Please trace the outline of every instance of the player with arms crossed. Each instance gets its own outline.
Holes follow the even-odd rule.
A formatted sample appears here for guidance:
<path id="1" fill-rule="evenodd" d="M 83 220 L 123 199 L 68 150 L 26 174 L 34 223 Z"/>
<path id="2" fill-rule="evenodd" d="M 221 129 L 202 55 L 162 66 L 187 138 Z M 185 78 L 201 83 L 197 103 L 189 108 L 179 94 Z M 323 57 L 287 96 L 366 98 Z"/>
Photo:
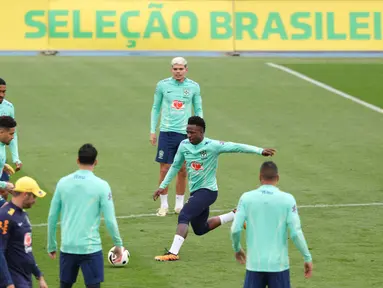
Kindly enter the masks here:
<path id="1" fill-rule="evenodd" d="M 52 200 L 48 218 L 48 253 L 51 258 L 55 260 L 57 247 L 56 236 L 57 223 L 60 212 L 61 215 L 60 283 L 60 288 L 70 288 L 76 281 L 80 266 L 81 268 L 87 288 L 99 288 L 104 279 L 104 269 L 101 238 L 100 239 L 99 229 L 101 214 L 103 214 L 108 231 L 112 237 L 115 248 L 114 253 L 118 260 L 122 255 L 122 241 L 120 236 L 114 208 L 111 189 L 108 183 L 104 180 L 96 176 L 93 171 L 97 163 L 96 157 L 98 153 L 95 147 L 90 144 L 85 144 L 79 149 L 77 162 L 79 166 L 79 170 L 71 174 L 60 179 L 58 183 Z"/>
<path id="2" fill-rule="evenodd" d="M 304 235 L 302 231 L 295 198 L 290 194 L 279 190 L 276 186 L 279 180 L 278 169 L 274 162 L 269 161 L 262 164 L 259 177 L 261 184 L 260 188 L 244 193 L 240 198 L 235 218 L 231 228 L 231 236 L 236 259 L 241 264 L 246 264 L 246 276 L 243 288 L 290 288 L 289 262 L 288 251 L 288 231 L 289 229 L 291 239 L 304 258 L 304 269 L 305 277 L 308 278 L 312 276 L 312 257 L 309 251 Z M 246 230 L 247 258 L 240 244 L 242 228 L 246 220 Z"/>
<path id="3" fill-rule="evenodd" d="M 153 146 L 157 144 L 156 130 L 158 119 L 161 111 L 160 133 L 159 137 L 156 161 L 160 163 L 160 175 L 159 184 L 163 181 L 173 161 L 178 148 L 181 141 L 185 140 L 187 137 L 185 133 L 188 119 L 192 114 L 192 107 L 193 105 L 195 115 L 203 117 L 202 102 L 199 84 L 185 77 L 188 70 L 187 63 L 185 59 L 181 57 L 176 57 L 171 61 L 172 72 L 173 76 L 158 82 L 155 93 L 151 114 L 151 127 L 150 140 Z M 179 213 L 183 207 L 187 176 L 185 166 L 183 166 L 179 169 L 176 185 L 176 196 L 175 213 Z M 157 212 L 157 216 L 165 216 L 168 212 L 168 187 L 161 192 L 160 198 L 161 205 Z"/>
<path id="4" fill-rule="evenodd" d="M 179 214 L 177 230 L 173 243 L 169 251 L 161 256 L 156 256 L 154 260 L 161 261 L 172 261 L 179 260 L 179 251 L 188 233 L 188 227 L 190 222 L 195 234 L 201 236 L 218 227 L 233 220 L 235 213 L 234 211 L 208 219 L 209 215 L 209 207 L 216 201 L 218 194 L 218 189 L 216 177 L 216 173 L 218 162 L 218 156 L 222 153 L 252 153 L 265 156 L 273 156 L 276 150 L 268 148 L 264 149 L 248 145 L 230 142 L 223 142 L 210 139 L 204 136 L 205 130 L 205 121 L 201 118 L 197 116 L 193 116 L 188 119 L 187 133 L 188 139 L 182 141 L 175 157 L 174 162 L 164 180 L 160 185 L 159 189 L 152 195 L 155 201 L 174 177 L 185 161 L 188 172 L 189 180 L 190 198 Z"/>

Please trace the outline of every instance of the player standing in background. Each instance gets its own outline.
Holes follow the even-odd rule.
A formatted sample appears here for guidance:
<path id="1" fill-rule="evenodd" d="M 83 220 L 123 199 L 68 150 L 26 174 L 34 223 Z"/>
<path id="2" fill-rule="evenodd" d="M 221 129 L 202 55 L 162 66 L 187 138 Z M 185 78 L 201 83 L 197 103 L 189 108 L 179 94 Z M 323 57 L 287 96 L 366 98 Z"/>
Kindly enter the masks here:
<path id="1" fill-rule="evenodd" d="M 304 269 L 305 277 L 308 278 L 312 276 L 312 257 L 307 246 L 305 238 L 301 227 L 300 218 L 298 214 L 296 201 L 293 195 L 279 190 L 276 186 L 279 180 L 278 168 L 274 162 L 269 161 L 262 164 L 259 177 L 261 185 L 258 189 L 247 192 L 242 195 L 239 201 L 235 218 L 231 230 L 231 236 L 236 259 L 241 264 L 246 264 L 246 276 L 243 288 L 290 288 L 289 262 L 288 249 L 288 231 L 289 229 L 291 239 L 304 258 Z M 240 244 L 242 228 L 246 220 L 246 232 L 247 258 Z"/>
<path id="2" fill-rule="evenodd" d="M 155 201 L 169 184 L 185 161 L 188 172 L 190 196 L 187 202 L 179 214 L 177 230 L 173 243 L 169 251 L 164 255 L 154 257 L 158 261 L 172 261 L 179 260 L 178 253 L 188 233 L 188 227 L 190 223 L 196 235 L 203 235 L 223 224 L 233 221 L 235 213 L 234 211 L 208 219 L 209 215 L 209 208 L 216 200 L 218 196 L 218 190 L 216 174 L 218 163 L 218 156 L 223 153 L 252 153 L 265 156 L 274 156 L 275 149 L 266 148 L 264 149 L 249 145 L 230 142 L 224 142 L 210 139 L 204 136 L 206 126 L 204 120 L 197 116 L 193 116 L 188 119 L 187 134 L 188 139 L 181 142 L 173 163 L 163 182 L 153 196 Z"/>
<path id="3" fill-rule="evenodd" d="M 41 190 L 39 186 L 35 180 L 29 177 L 22 177 L 16 183 L 12 196 L 12 200 L 4 207 L 0 209 L 0 288 L 32 288 L 32 273 L 39 282 L 39 288 L 46 288 L 48 287 L 40 270 L 37 265 L 32 252 L 32 228 L 27 214 L 24 210 L 32 207 L 36 201 L 36 197 L 42 198 L 46 196 L 45 192 Z"/>
<path id="4" fill-rule="evenodd" d="M 5 99 L 6 93 L 6 83 L 1 77 L 0 80 L 0 116 L 10 116 L 15 119 L 15 110 L 13 104 Z M 18 147 L 18 139 L 17 132 L 14 133 L 14 138 L 9 145 L 12 156 L 12 161 L 15 165 L 16 167 L 16 171 L 20 170 L 22 166 L 22 163 L 19 158 Z M 4 173 L 3 173 L 1 177 L 0 181 L 9 181 L 9 179 L 8 174 Z"/>
<path id="5" fill-rule="evenodd" d="M 157 152 L 156 161 L 160 163 L 160 171 L 159 184 L 163 181 L 173 161 L 179 145 L 186 138 L 186 128 L 188 119 L 192 114 L 192 107 L 193 105 L 195 115 L 203 117 L 202 101 L 199 84 L 185 77 L 188 70 L 187 61 L 181 57 L 176 57 L 171 62 L 172 77 L 163 80 L 158 82 L 156 88 L 154 96 L 154 102 L 152 107 L 151 116 L 150 143 L 155 146 L 157 142 L 156 130 L 158 119 L 161 113 L 160 131 Z M 178 173 L 176 184 L 176 202 L 174 210 L 176 214 L 180 213 L 184 203 L 184 196 L 186 188 L 186 181 L 187 175 L 185 166 L 182 166 Z M 168 187 L 161 192 L 160 198 L 161 205 L 157 212 L 157 216 L 165 216 L 168 212 Z"/>
<path id="6" fill-rule="evenodd" d="M 90 144 L 85 144 L 79 149 L 77 162 L 79 166 L 79 170 L 71 174 L 60 179 L 57 185 L 51 204 L 48 219 L 48 253 L 51 258 L 55 260 L 57 247 L 56 237 L 57 221 L 61 212 L 61 238 L 60 261 L 60 288 L 70 288 L 76 281 L 80 266 L 81 268 L 85 283 L 88 288 L 100 288 L 100 283 L 104 281 L 104 268 L 101 238 L 100 239 L 99 229 L 101 214 L 103 214 L 108 232 L 112 236 L 113 242 L 116 247 L 114 252 L 118 260 L 122 255 L 122 248 L 123 244 L 120 235 L 116 218 L 111 189 L 108 183 L 94 174 L 94 169 L 97 164 L 97 156 L 98 152 L 94 146 Z"/>
<path id="7" fill-rule="evenodd" d="M 13 172 L 11 167 L 5 164 L 6 158 L 6 151 L 5 146 L 10 144 L 14 137 L 15 131 L 17 124 L 15 120 L 10 116 L 0 116 L 0 170 L 2 174 L 12 174 Z M 6 199 L 8 195 L 8 192 L 12 190 L 14 186 L 13 184 L 8 182 L 9 181 L 4 181 L 0 180 L 0 208 L 6 203 Z"/>

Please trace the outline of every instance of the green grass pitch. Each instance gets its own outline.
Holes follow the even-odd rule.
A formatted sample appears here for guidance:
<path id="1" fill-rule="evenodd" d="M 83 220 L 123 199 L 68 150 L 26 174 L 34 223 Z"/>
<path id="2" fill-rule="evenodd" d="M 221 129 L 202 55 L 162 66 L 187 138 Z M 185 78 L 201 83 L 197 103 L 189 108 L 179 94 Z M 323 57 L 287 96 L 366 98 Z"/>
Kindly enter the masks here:
<path id="1" fill-rule="evenodd" d="M 330 204 L 350 204 L 383 202 L 383 179 L 382 175 L 383 147 L 383 115 L 327 91 L 284 72 L 265 65 L 266 61 L 281 64 L 383 108 L 382 84 L 383 60 L 322 60 L 230 58 L 189 58 L 190 68 L 189 77 L 200 83 L 208 137 L 268 147 L 274 147 L 279 151 L 274 159 L 279 166 L 281 175 L 280 188 L 294 194 L 299 205 Z M 14 103 L 19 127 L 19 148 L 24 167 L 17 177 L 25 174 L 36 178 L 50 194 L 41 200 L 29 211 L 32 225 L 46 223 L 50 200 L 57 180 L 76 169 L 76 154 L 79 147 L 86 142 L 92 142 L 99 151 L 99 165 L 96 170 L 97 175 L 108 180 L 113 190 L 117 216 L 125 216 L 154 213 L 160 203 L 152 201 L 152 194 L 157 187 L 159 165 L 154 162 L 155 150 L 149 143 L 150 113 L 156 81 L 170 75 L 169 58 L 18 57 L 1 57 L 0 61 L 1 75 L 8 83 L 8 99 Z M 242 287 L 245 268 L 235 262 L 229 235 L 230 225 L 224 226 L 202 237 L 190 233 L 181 251 L 181 260 L 173 263 L 157 263 L 153 258 L 171 245 L 175 231 L 177 218 L 174 214 L 167 217 L 129 217 L 118 220 L 124 243 L 131 253 L 130 265 L 117 269 L 109 266 L 105 257 L 105 287 L 133 287 L 137 288 L 190 287 L 228 288 Z M 367 206 L 314 208 L 310 206 L 299 210 L 305 235 L 314 259 L 313 279 L 305 280 L 303 276 L 303 259 L 292 244 L 290 250 L 292 284 L 294 288 L 343 288 L 382 287 L 383 247 L 383 206 Z M 228 211 L 235 207 L 241 194 L 258 186 L 258 168 L 264 159 L 258 156 L 244 155 L 221 155 L 218 173 L 219 197 L 212 209 Z M 58 280 L 59 263 L 50 259 L 46 252 L 46 226 L 33 227 L 34 253 L 50 287 L 59 287 Z M 102 222 L 101 230 L 105 255 L 113 245 Z M 170 204 L 172 209 L 175 199 L 173 182 L 170 188 Z M 75 287 L 84 287 L 81 272 Z"/>

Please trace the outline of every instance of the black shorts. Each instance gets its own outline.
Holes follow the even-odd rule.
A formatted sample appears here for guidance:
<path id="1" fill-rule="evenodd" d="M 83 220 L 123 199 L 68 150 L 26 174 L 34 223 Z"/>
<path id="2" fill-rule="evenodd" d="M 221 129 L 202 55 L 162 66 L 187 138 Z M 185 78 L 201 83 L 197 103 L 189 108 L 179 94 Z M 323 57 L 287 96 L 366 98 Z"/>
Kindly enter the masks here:
<path id="1" fill-rule="evenodd" d="M 72 284 L 76 282 L 79 270 L 81 268 L 84 280 L 86 285 L 93 285 L 98 284 L 104 281 L 104 261 L 102 251 L 100 251 L 90 254 L 78 254 L 60 253 L 60 281 L 68 284 Z"/>
<path id="2" fill-rule="evenodd" d="M 7 174 L 4 170 L 0 178 L 0 181 L 8 182 L 10 181 L 10 177 L 9 174 Z"/>
<path id="3" fill-rule="evenodd" d="M 155 160 L 160 163 L 163 163 L 172 164 L 180 143 L 188 137 L 184 134 L 182 134 L 174 132 L 160 132 L 158 142 L 158 146 L 156 158 Z"/>
<path id="4" fill-rule="evenodd" d="M 210 212 L 209 208 L 216 200 L 218 196 L 218 191 L 212 191 L 208 189 L 199 189 L 192 193 L 188 200 L 184 205 L 179 215 L 178 220 L 178 224 L 191 224 L 193 230 L 196 235 L 202 235 L 208 232 L 209 228 L 207 222 Z"/>
<path id="5" fill-rule="evenodd" d="M 244 288 L 267 288 L 265 287 L 272 288 L 290 288 L 290 279 L 289 270 L 278 272 L 256 272 L 247 270 L 245 279 Z"/>

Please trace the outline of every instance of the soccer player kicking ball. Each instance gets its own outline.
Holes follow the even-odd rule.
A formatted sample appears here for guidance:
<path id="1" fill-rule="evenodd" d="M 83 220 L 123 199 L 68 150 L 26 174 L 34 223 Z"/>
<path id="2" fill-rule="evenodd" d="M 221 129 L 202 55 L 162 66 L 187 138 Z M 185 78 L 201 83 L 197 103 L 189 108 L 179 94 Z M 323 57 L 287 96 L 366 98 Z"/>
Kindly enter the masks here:
<path id="1" fill-rule="evenodd" d="M 235 213 L 234 211 L 208 219 L 209 215 L 209 207 L 216 201 L 218 194 L 216 175 L 218 160 L 218 156 L 222 153 L 252 153 L 265 156 L 273 156 L 276 150 L 269 148 L 260 148 L 248 145 L 230 142 L 223 142 L 210 139 L 204 136 L 206 126 L 204 120 L 197 116 L 193 116 L 188 119 L 187 134 L 188 139 L 182 141 L 176 155 L 173 163 L 163 182 L 153 196 L 155 201 L 174 177 L 185 161 L 189 179 L 190 198 L 179 214 L 177 230 L 173 243 L 169 251 L 161 256 L 156 256 L 154 260 L 161 261 L 172 261 L 179 260 L 179 251 L 188 233 L 188 227 L 190 222 L 195 234 L 201 236 L 223 224 L 233 221 Z"/>
<path id="2" fill-rule="evenodd" d="M 159 139 L 157 152 L 156 161 L 160 163 L 160 175 L 159 184 L 163 181 L 172 163 L 180 143 L 187 138 L 186 133 L 187 120 L 192 114 L 192 107 L 193 105 L 195 115 L 203 117 L 202 102 L 199 84 L 185 77 L 188 70 L 186 59 L 179 57 L 175 57 L 171 63 L 172 77 L 158 82 L 155 93 L 151 114 L 151 121 L 150 142 L 155 146 L 157 142 L 156 129 L 159 116 L 161 112 L 161 119 Z M 187 176 L 185 166 L 179 169 L 176 185 L 176 204 L 174 210 L 177 215 L 181 210 L 184 203 L 184 196 L 186 188 L 186 182 Z M 166 216 L 168 212 L 168 187 L 161 192 L 160 198 L 161 205 L 157 212 L 157 216 Z"/>
<path id="3" fill-rule="evenodd" d="M 287 288 L 291 287 L 290 282 L 288 248 L 288 231 L 289 229 L 291 239 L 302 255 L 304 259 L 304 273 L 306 278 L 310 278 L 312 274 L 312 257 L 310 253 L 301 227 L 300 218 L 298 214 L 296 201 L 293 195 L 279 190 L 276 186 L 279 180 L 278 169 L 274 162 L 269 161 L 262 164 L 259 177 L 261 184 L 260 188 L 244 193 L 239 201 L 235 218 L 231 228 L 231 236 L 236 259 L 241 264 L 246 264 L 246 276 L 243 288 Z M 240 244 L 242 228 L 246 220 L 247 225 L 246 238 L 248 252 L 246 257 L 245 253 Z"/>

